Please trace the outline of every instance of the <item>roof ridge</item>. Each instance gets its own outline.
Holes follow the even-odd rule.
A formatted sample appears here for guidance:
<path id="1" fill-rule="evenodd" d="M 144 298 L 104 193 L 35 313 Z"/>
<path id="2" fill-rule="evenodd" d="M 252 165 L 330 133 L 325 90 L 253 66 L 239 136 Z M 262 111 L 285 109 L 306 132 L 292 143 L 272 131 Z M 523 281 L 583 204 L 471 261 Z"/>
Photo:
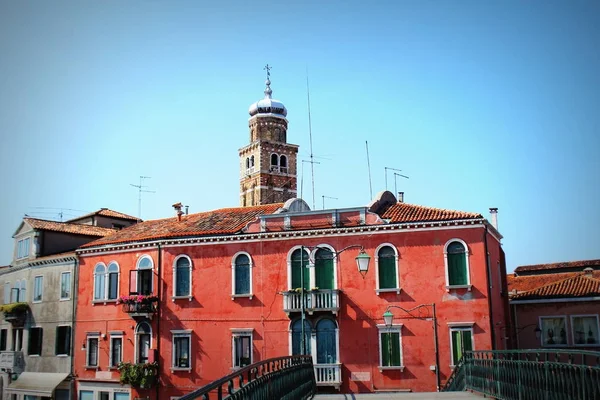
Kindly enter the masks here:
<path id="1" fill-rule="evenodd" d="M 431 209 L 439 211 L 456 212 L 458 212 L 470 214 L 475 214 L 480 215 L 480 213 L 473 212 L 467 211 L 455 210 L 451 209 L 441 208 L 430 206 L 421 205 L 417 204 L 401 202 L 397 202 L 396 204 L 406 205 L 409 206 L 421 208 Z"/>
<path id="2" fill-rule="evenodd" d="M 536 291 L 553 286 L 557 286 L 562 284 L 566 282 L 566 281 L 575 280 L 580 278 L 594 281 L 600 285 L 600 280 L 593 277 L 586 276 L 584 272 L 576 275 L 565 278 L 552 282 L 537 287 L 517 294 L 517 296 L 525 296 L 530 293 Z"/>

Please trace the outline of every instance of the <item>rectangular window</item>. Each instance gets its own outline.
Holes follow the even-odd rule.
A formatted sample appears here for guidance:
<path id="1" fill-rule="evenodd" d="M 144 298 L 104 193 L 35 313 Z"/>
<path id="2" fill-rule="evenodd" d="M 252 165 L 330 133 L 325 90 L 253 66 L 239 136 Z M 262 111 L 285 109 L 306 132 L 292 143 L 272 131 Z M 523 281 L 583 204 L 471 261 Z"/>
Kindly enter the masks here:
<path id="1" fill-rule="evenodd" d="M 43 293 L 43 276 L 36 276 L 34 282 L 34 293 L 33 302 L 40 302 L 42 301 Z"/>
<path id="2" fill-rule="evenodd" d="M 30 238 L 26 238 L 18 241 L 17 250 L 17 259 L 25 258 L 25 257 L 29 256 L 30 242 Z"/>
<path id="3" fill-rule="evenodd" d="M 79 400 L 94 400 L 94 391 L 89 391 L 81 390 L 79 393 Z"/>
<path id="4" fill-rule="evenodd" d="M 0 332 L 0 351 L 6 351 L 7 349 L 7 340 L 8 330 L 6 329 L 1 329 Z"/>
<path id="5" fill-rule="evenodd" d="M 390 327 L 384 326 L 378 326 L 379 332 L 380 369 L 402 369 L 403 367 L 402 359 L 401 336 L 401 331 L 402 325 L 395 325 Z"/>
<path id="6" fill-rule="evenodd" d="M 43 329 L 40 327 L 32 327 L 29 331 L 28 355 L 41 355 L 42 351 Z"/>
<path id="7" fill-rule="evenodd" d="M 22 351 L 23 341 L 23 328 L 14 328 L 16 329 L 12 329 L 12 336 L 13 338 L 11 351 Z"/>
<path id="8" fill-rule="evenodd" d="M 87 336 L 87 353 L 86 358 L 88 367 L 98 367 L 98 350 L 99 338 L 96 336 Z"/>
<path id="9" fill-rule="evenodd" d="M 110 398 L 110 394 L 109 392 L 101 391 L 99 393 L 99 400 L 109 400 Z"/>
<path id="10" fill-rule="evenodd" d="M 56 338 L 55 355 L 70 355 L 71 341 L 71 326 L 58 326 L 56 329 Z"/>
<path id="11" fill-rule="evenodd" d="M 567 345 L 566 317 L 562 316 L 557 316 L 555 317 L 540 317 L 542 333 L 541 334 L 541 338 L 542 346 L 546 347 L 561 346 Z"/>
<path id="12" fill-rule="evenodd" d="M 118 336 L 111 336 L 111 340 L 110 344 L 111 346 L 110 352 L 111 350 L 110 357 L 110 367 L 117 367 L 122 360 L 122 337 Z"/>
<path id="13" fill-rule="evenodd" d="M 238 331 L 233 333 L 233 368 L 240 368 L 252 364 L 252 331 Z"/>
<path id="14" fill-rule="evenodd" d="M 173 368 L 183 368 L 187 369 L 191 368 L 190 358 L 191 350 L 191 333 L 173 333 Z"/>
<path id="15" fill-rule="evenodd" d="M 61 277 L 60 298 L 62 300 L 70 299 L 71 295 L 71 273 L 69 272 L 62 272 Z"/>
<path id="16" fill-rule="evenodd" d="M 579 346 L 599 346 L 599 324 L 598 315 L 578 315 L 571 317 L 571 323 L 574 345 Z"/>
<path id="17" fill-rule="evenodd" d="M 473 351 L 472 329 L 469 325 L 469 327 L 455 327 L 450 329 L 451 341 L 451 356 L 452 354 L 451 365 L 453 366 L 457 365 L 459 361 L 462 357 L 465 351 Z"/>

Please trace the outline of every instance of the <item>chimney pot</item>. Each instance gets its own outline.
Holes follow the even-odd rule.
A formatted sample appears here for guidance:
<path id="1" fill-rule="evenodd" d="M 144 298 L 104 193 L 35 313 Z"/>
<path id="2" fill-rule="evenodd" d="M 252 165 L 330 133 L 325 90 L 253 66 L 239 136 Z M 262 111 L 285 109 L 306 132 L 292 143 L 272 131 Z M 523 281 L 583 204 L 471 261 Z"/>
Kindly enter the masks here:
<path id="1" fill-rule="evenodd" d="M 399 203 L 403 203 L 404 201 L 404 192 L 398 192 L 398 201 Z"/>
<path id="2" fill-rule="evenodd" d="M 590 276 L 591 277 L 593 273 L 593 269 L 590 267 L 588 267 L 584 269 L 584 273 L 586 276 Z"/>
<path id="3" fill-rule="evenodd" d="M 498 208 L 494 207 L 490 207 L 489 210 L 491 219 L 491 223 L 493 227 L 497 230 L 498 230 L 498 221 L 497 216 L 498 212 Z"/>

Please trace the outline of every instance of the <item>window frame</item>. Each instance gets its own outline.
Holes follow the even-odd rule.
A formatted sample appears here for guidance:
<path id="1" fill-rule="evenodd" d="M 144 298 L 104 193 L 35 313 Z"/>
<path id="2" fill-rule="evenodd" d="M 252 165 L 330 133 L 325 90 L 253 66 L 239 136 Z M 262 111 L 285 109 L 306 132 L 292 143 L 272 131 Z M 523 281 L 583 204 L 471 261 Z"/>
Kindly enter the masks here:
<path id="1" fill-rule="evenodd" d="M 115 261 L 110 261 L 106 267 L 105 278 L 105 293 L 104 302 L 116 302 L 119 297 L 120 291 L 120 265 Z M 116 282 L 117 292 L 115 298 L 109 298 L 110 288 L 110 280 L 111 274 L 116 273 L 110 271 L 110 267 L 114 265 L 117 269 L 116 276 Z"/>
<path id="2" fill-rule="evenodd" d="M 108 369 L 116 369 L 119 363 L 123 362 L 123 340 L 124 332 L 109 332 L 109 362 Z M 121 344 L 120 351 L 120 358 L 115 364 L 113 357 L 113 340 L 120 340 Z"/>
<path id="3" fill-rule="evenodd" d="M 389 292 L 395 292 L 396 294 L 400 294 L 401 290 L 399 275 L 399 253 L 397 249 L 393 244 L 389 243 L 382 243 L 376 248 L 375 253 L 376 280 L 376 290 L 375 290 L 377 294 Z M 379 269 L 379 251 L 385 247 L 390 247 L 393 249 L 395 256 L 395 270 L 396 288 L 380 288 Z"/>
<path id="4" fill-rule="evenodd" d="M 253 328 L 231 328 L 231 345 L 232 365 L 231 370 L 237 370 L 243 368 L 242 366 L 236 365 L 236 338 L 243 337 L 249 337 L 250 339 L 249 349 L 250 359 L 249 366 L 253 363 Z"/>
<path id="5" fill-rule="evenodd" d="M 454 357 L 454 347 L 452 339 L 452 332 L 457 331 L 469 331 L 471 336 L 471 341 L 472 351 L 475 351 L 476 347 L 475 348 L 474 326 L 474 322 L 448 322 L 449 334 L 449 340 L 450 354 L 449 352 L 450 360 L 450 368 L 454 368 L 456 365 L 453 363 L 455 362 Z"/>
<path id="6" fill-rule="evenodd" d="M 173 289 L 172 298 L 173 300 L 180 299 L 188 299 L 190 302 L 193 298 L 193 289 L 192 285 L 193 269 L 193 264 L 191 258 L 185 254 L 181 254 L 174 258 L 173 265 Z M 177 265 L 178 261 L 183 258 L 187 259 L 189 263 L 189 293 L 186 295 L 177 295 Z"/>
<path id="7" fill-rule="evenodd" d="M 144 254 L 137 259 L 136 265 L 135 271 L 136 284 L 135 285 L 137 294 L 141 294 L 140 281 L 140 275 L 139 271 L 147 270 L 151 271 L 150 289 L 150 293 L 146 295 L 152 295 L 154 292 L 154 288 L 155 284 L 154 280 L 154 267 L 155 267 L 153 259 L 150 255 Z M 145 267 L 140 269 L 140 263 L 145 259 L 150 260 L 150 268 Z M 131 289 L 131 281 L 129 284 Z"/>
<path id="8" fill-rule="evenodd" d="M 71 356 L 71 347 L 73 330 L 71 325 L 61 324 L 60 324 L 56 326 L 55 335 L 55 348 L 54 355 L 58 357 L 64 357 Z M 59 353 L 59 328 L 65 328 L 63 327 L 69 328 L 68 339 L 67 344 L 66 353 Z"/>
<path id="9" fill-rule="evenodd" d="M 94 265 L 93 277 L 93 281 L 94 287 L 93 285 L 92 303 L 104 303 L 106 300 L 105 296 L 106 292 L 106 276 L 107 266 L 103 262 L 99 262 Z M 104 284 L 101 290 L 101 297 L 97 298 L 96 285 L 97 280 L 99 276 L 102 276 L 104 280 Z M 101 274 L 96 271 L 99 266 L 102 266 L 104 270 Z"/>
<path id="10" fill-rule="evenodd" d="M 100 354 L 99 350 L 100 338 L 100 333 L 88 333 L 86 336 L 86 352 L 85 369 L 98 369 L 100 364 L 99 356 Z M 90 342 L 96 340 L 96 350 L 95 348 L 96 356 L 96 364 L 90 364 L 91 347 Z"/>
<path id="11" fill-rule="evenodd" d="M 340 364 L 340 354 L 339 325 L 336 319 L 328 316 L 323 316 L 314 321 L 314 326 L 311 325 L 310 336 L 311 343 L 310 344 L 311 355 L 312 355 L 314 361 L 314 365 L 335 365 Z M 318 363 L 319 351 L 319 332 L 323 332 L 319 330 L 319 324 L 324 320 L 328 320 L 334 323 L 335 329 L 334 328 L 335 341 L 336 361 L 333 363 Z M 302 319 L 298 319 L 301 321 Z"/>
<path id="12" fill-rule="evenodd" d="M 445 268 L 446 290 L 448 292 L 455 289 L 466 289 L 471 292 L 472 286 L 470 274 L 470 265 L 469 258 L 470 254 L 468 245 L 464 240 L 457 238 L 453 238 L 448 240 L 444 246 L 444 260 Z M 449 276 L 448 251 L 448 246 L 454 242 L 458 242 L 463 245 L 465 251 L 464 255 L 465 257 L 466 271 L 467 285 L 450 285 Z"/>
<path id="13" fill-rule="evenodd" d="M 43 286 L 44 276 L 42 275 L 36 275 L 34 278 L 34 286 L 32 299 L 32 303 L 39 303 L 43 302 Z M 39 300 L 36 300 L 36 292 L 37 282 L 38 278 L 41 278 L 40 291 L 40 296 Z"/>
<path id="14" fill-rule="evenodd" d="M 38 357 L 42 356 L 43 350 L 43 327 L 39 326 L 31 326 L 28 330 L 28 338 L 27 355 L 30 357 Z M 38 330 L 39 330 L 38 341 L 37 345 L 39 346 L 38 353 L 32 353 L 32 336 L 33 338 L 32 331 L 33 329 Z"/>
<path id="15" fill-rule="evenodd" d="M 70 300 L 71 298 L 71 291 L 72 293 L 71 284 L 71 271 L 63 271 L 62 273 L 61 271 L 61 276 L 59 288 L 59 301 L 63 301 Z M 64 274 L 69 276 L 68 283 L 68 295 L 67 297 L 63 297 L 63 278 Z"/>
<path id="16" fill-rule="evenodd" d="M 281 154 L 279 157 L 279 169 L 281 173 L 288 173 L 288 158 L 285 154 Z M 282 160 L 285 160 L 285 162 L 283 163 L 282 162 Z M 286 166 L 282 165 L 283 164 L 286 164 L 284 165 Z"/>
<path id="17" fill-rule="evenodd" d="M 27 302 L 27 279 L 25 278 L 20 279 L 22 280 L 17 281 L 19 284 L 19 289 L 17 302 Z"/>
<path id="18" fill-rule="evenodd" d="M 251 301 L 253 297 L 253 262 L 252 258 L 249 253 L 243 251 L 239 251 L 233 255 L 231 260 L 232 276 L 231 286 L 232 290 L 231 296 L 232 300 L 239 298 L 249 298 Z M 237 258 L 242 255 L 248 256 L 249 262 L 249 293 L 237 294 L 235 293 L 236 289 L 235 283 L 236 281 L 236 262 Z"/>
<path id="19" fill-rule="evenodd" d="M 574 314 L 570 316 L 570 330 L 572 337 L 572 346 L 577 347 L 600 347 L 600 338 L 596 338 L 597 343 L 593 344 L 586 344 L 588 343 L 581 344 L 577 344 L 575 340 L 575 334 L 574 327 L 575 329 L 574 318 L 596 318 L 596 325 L 597 329 L 596 332 L 600 337 L 600 316 L 597 314 Z"/>
<path id="20" fill-rule="evenodd" d="M 172 338 L 172 360 L 171 371 L 191 371 L 192 367 L 192 354 L 191 350 L 192 334 L 193 330 L 188 329 L 186 330 L 171 330 Z M 176 354 L 176 338 L 188 338 L 188 366 L 184 367 L 177 365 Z"/>
<path id="21" fill-rule="evenodd" d="M 540 347 L 545 348 L 558 348 L 568 346 L 570 346 L 568 320 L 567 315 L 544 315 L 538 317 L 538 325 L 541 330 L 540 338 L 539 339 L 540 343 Z M 559 343 L 552 345 L 544 344 L 544 327 L 543 320 L 545 319 L 562 319 L 564 322 L 564 327 L 566 335 L 566 343 L 564 344 Z"/>
<path id="22" fill-rule="evenodd" d="M 318 251 L 322 250 L 324 251 L 328 251 L 332 253 L 332 263 L 333 285 L 333 289 L 324 289 L 327 290 L 339 290 L 338 283 L 338 254 L 333 246 L 325 243 L 322 243 L 315 246 L 309 253 L 310 284 L 309 287 L 312 288 L 317 286 L 316 277 L 316 264 L 317 260 L 316 256 Z M 314 263 L 310 263 L 311 259 Z"/>
<path id="23" fill-rule="evenodd" d="M 271 153 L 269 158 L 270 164 L 269 162 L 270 169 L 269 167 L 269 172 L 279 172 L 279 155 L 276 153 Z M 275 164 L 274 162 L 273 164 L 274 156 L 276 161 Z"/>
<path id="24" fill-rule="evenodd" d="M 378 366 L 379 371 L 382 372 L 388 370 L 395 370 L 404 371 L 405 366 L 404 363 L 402 343 L 402 333 L 403 323 L 395 323 L 390 327 L 384 324 L 377 324 L 378 334 L 379 365 Z M 383 361 L 382 338 L 381 333 L 399 333 L 399 341 L 400 365 L 396 366 L 383 366 Z"/>
<path id="25" fill-rule="evenodd" d="M 144 320 L 138 323 L 135 328 L 134 335 L 135 333 L 134 354 L 134 359 L 135 363 L 140 363 L 140 346 L 141 342 L 139 337 L 142 335 L 149 335 L 148 357 L 148 361 L 149 361 L 152 348 L 152 344 L 153 334 L 152 326 L 149 321 Z M 149 328 L 149 333 L 143 332 L 139 332 L 140 326 L 145 323 Z"/>
<path id="26" fill-rule="evenodd" d="M 16 259 L 19 260 L 29 257 L 31 249 L 31 237 L 28 236 L 18 240 L 17 243 L 17 250 Z"/>

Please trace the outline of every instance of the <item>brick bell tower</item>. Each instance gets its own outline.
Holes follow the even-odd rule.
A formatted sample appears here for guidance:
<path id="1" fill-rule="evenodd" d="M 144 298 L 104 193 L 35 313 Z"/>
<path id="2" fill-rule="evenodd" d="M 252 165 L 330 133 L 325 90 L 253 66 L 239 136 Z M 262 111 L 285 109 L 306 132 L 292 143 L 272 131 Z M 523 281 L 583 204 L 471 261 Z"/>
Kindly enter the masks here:
<path id="1" fill-rule="evenodd" d="M 265 97 L 250 106 L 249 111 L 250 116 L 249 123 L 250 143 L 239 150 L 240 164 L 240 206 L 250 206 L 284 202 L 291 198 L 295 198 L 297 191 L 297 159 L 298 145 L 286 143 L 288 125 L 287 110 L 281 102 L 272 98 L 270 75 L 271 68 L 268 64 L 264 68 L 267 72 L 266 87 L 264 91 Z"/>

